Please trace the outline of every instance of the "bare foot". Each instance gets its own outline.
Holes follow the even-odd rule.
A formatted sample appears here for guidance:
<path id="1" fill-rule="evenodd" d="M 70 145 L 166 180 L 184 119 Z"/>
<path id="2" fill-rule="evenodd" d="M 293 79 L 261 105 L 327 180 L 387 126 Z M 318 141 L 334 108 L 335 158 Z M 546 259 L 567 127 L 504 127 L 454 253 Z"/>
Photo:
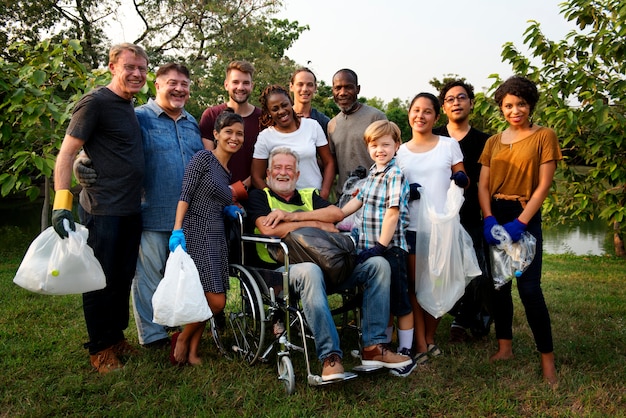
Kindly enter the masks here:
<path id="1" fill-rule="evenodd" d="M 194 366 L 198 366 L 202 364 L 202 360 L 201 358 L 197 356 L 193 356 L 190 354 L 188 358 L 188 361 L 190 365 Z"/>
<path id="2" fill-rule="evenodd" d="M 541 353 L 541 365 L 543 376 L 543 380 L 551 386 L 554 387 L 559 383 L 556 376 L 556 372 L 554 360 L 554 353 Z"/>
<path id="3" fill-rule="evenodd" d="M 176 341 L 176 345 L 174 351 L 174 357 L 177 362 L 181 364 L 184 364 L 188 362 L 188 342 L 182 338 L 181 334 Z"/>
<path id="4" fill-rule="evenodd" d="M 500 350 L 494 354 L 490 357 L 490 362 L 493 362 L 503 360 L 508 360 L 514 358 L 514 353 L 510 350 L 506 350 L 502 351 Z"/>

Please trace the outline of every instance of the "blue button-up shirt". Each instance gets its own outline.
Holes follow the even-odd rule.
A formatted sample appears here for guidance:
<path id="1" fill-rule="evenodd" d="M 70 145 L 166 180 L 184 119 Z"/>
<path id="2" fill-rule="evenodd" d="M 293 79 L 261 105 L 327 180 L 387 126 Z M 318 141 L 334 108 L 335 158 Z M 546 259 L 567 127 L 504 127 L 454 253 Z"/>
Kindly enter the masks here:
<path id="1" fill-rule="evenodd" d="M 142 207 L 143 229 L 150 231 L 171 231 L 174 224 L 176 209 L 180 196 L 183 176 L 185 168 L 192 156 L 203 147 L 200 130 L 197 122 L 193 116 L 184 110 L 180 117 L 175 121 L 160 108 L 154 100 L 150 99 L 148 103 L 135 109 L 136 114 L 141 128 L 145 161 L 145 172 L 142 201 Z"/>

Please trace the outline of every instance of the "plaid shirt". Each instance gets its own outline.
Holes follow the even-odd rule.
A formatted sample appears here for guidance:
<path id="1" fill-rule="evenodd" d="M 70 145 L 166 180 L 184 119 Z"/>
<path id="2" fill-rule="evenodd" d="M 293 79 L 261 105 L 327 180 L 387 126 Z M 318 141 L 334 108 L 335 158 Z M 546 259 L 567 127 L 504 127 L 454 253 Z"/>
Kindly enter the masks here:
<path id="1" fill-rule="evenodd" d="M 367 180 L 357 195 L 357 199 L 363 202 L 362 224 L 359 236 L 358 248 L 362 250 L 373 247 L 379 239 L 382 231 L 383 218 L 387 209 L 393 207 L 399 207 L 399 218 L 391 241 L 387 247 L 399 247 L 406 251 L 407 245 L 405 234 L 405 230 L 408 225 L 408 209 L 409 187 L 394 157 L 382 171 L 376 171 L 376 164 L 372 166 Z"/>

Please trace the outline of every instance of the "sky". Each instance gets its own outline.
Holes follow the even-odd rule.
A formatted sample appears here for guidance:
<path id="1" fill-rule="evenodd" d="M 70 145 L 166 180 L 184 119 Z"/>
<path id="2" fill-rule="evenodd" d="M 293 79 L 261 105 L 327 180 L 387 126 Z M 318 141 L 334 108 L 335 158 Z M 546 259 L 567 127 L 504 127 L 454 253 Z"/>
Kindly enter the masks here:
<path id="1" fill-rule="evenodd" d="M 511 67 L 501 60 L 502 45 L 510 41 L 522 52 L 528 51 L 523 42 L 523 35 L 531 20 L 539 21 L 544 34 L 551 40 L 561 40 L 576 27 L 559 13 L 561 0 L 445 0 L 441 1 L 407 0 L 285 0 L 285 5 L 276 17 L 288 19 L 309 27 L 286 53 L 293 60 L 312 69 L 319 79 L 330 85 L 334 73 L 341 68 L 350 68 L 358 74 L 361 89 L 360 96 L 381 98 L 385 103 L 395 98 L 408 100 L 421 91 L 436 92 L 429 82 L 433 77 L 440 79 L 449 74 L 459 75 L 475 86 L 475 91 L 485 91 L 492 83 L 488 75 L 496 73 L 503 78 L 513 75 Z"/>

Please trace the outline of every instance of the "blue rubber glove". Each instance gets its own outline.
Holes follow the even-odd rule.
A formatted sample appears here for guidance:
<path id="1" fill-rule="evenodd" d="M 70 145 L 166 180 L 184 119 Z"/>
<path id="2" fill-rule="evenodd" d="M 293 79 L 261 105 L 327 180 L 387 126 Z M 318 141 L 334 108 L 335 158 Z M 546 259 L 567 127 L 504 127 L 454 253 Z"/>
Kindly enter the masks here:
<path id="1" fill-rule="evenodd" d="M 57 209 L 52 211 L 51 221 L 54 229 L 61 238 L 67 238 L 69 235 L 63 224 L 63 220 L 66 219 L 68 220 L 71 231 L 76 231 L 75 223 L 72 212 L 66 209 Z"/>
<path id="2" fill-rule="evenodd" d="M 514 221 L 507 223 L 503 225 L 504 228 L 510 236 L 513 243 L 514 243 L 520 240 L 522 233 L 527 229 L 527 225 L 520 221 L 516 218 Z"/>
<path id="3" fill-rule="evenodd" d="M 417 200 L 421 198 L 421 195 L 418 189 L 419 187 L 423 187 L 418 183 L 413 183 L 409 185 L 410 189 L 409 197 L 409 201 Z"/>
<path id="4" fill-rule="evenodd" d="M 173 230 L 169 240 L 169 248 L 171 252 L 174 252 L 176 248 L 180 245 L 185 252 L 187 252 L 185 236 L 183 230 L 184 229 L 175 229 L 177 230 Z"/>
<path id="5" fill-rule="evenodd" d="M 469 179 L 465 172 L 463 171 L 459 171 L 451 175 L 450 179 L 453 180 L 458 187 L 465 188 L 469 185 Z"/>
<path id="6" fill-rule="evenodd" d="M 484 218 L 483 225 L 483 234 L 486 241 L 489 245 L 496 245 L 500 244 L 500 241 L 493 237 L 491 230 L 495 226 L 499 224 L 494 216 L 489 216 Z"/>
<path id="7" fill-rule="evenodd" d="M 245 211 L 240 207 L 236 205 L 229 205 L 224 207 L 223 212 L 224 216 L 231 220 L 235 220 L 238 219 L 238 214 L 241 214 L 242 218 L 245 215 Z"/>
<path id="8" fill-rule="evenodd" d="M 371 248 L 364 250 L 358 254 L 357 259 L 357 264 L 363 263 L 368 259 L 375 256 L 381 256 L 384 252 L 388 248 L 377 242 L 375 246 Z"/>

